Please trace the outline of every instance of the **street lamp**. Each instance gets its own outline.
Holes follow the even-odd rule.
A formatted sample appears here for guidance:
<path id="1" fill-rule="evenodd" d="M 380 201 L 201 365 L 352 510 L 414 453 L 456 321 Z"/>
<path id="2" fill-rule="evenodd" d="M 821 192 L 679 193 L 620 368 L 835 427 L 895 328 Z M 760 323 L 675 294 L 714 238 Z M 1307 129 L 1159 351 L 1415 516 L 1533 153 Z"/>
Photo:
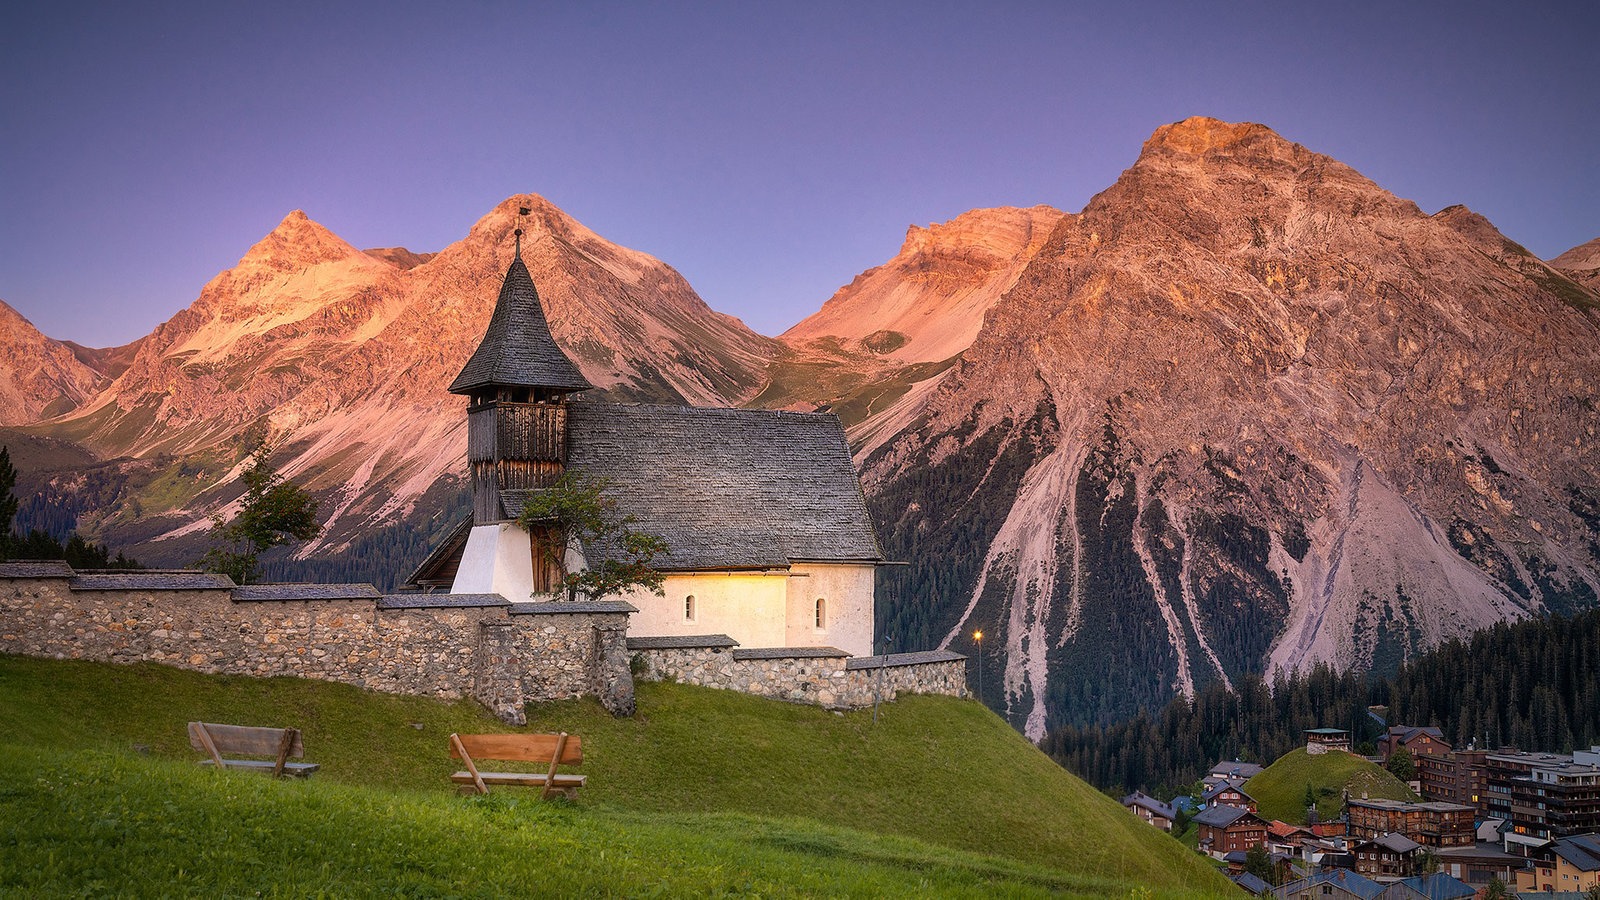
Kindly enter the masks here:
<path id="1" fill-rule="evenodd" d="M 976 630 L 972 636 L 977 646 L 978 661 L 979 665 L 978 694 L 978 698 L 981 704 L 984 696 L 983 687 L 983 657 L 982 644 L 983 634 L 981 630 Z"/>

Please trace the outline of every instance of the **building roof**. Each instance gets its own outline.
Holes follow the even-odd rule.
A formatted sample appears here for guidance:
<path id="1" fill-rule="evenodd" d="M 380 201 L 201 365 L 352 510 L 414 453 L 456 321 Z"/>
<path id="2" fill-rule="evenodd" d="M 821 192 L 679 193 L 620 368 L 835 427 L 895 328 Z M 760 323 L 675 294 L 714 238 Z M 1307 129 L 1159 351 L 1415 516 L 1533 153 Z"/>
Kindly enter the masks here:
<path id="1" fill-rule="evenodd" d="M 1383 892 L 1384 886 L 1347 869 L 1331 869 L 1316 873 L 1306 878 L 1291 882 L 1275 890 L 1275 896 L 1286 896 L 1307 892 L 1312 888 L 1326 885 L 1341 889 L 1350 895 L 1367 900 L 1371 900 Z"/>
<path id="2" fill-rule="evenodd" d="M 445 538 L 416 568 L 403 584 L 407 586 L 421 586 L 427 583 L 453 583 L 457 568 L 473 526 L 473 517 L 469 514 L 464 516 Z"/>
<path id="3" fill-rule="evenodd" d="M 569 405 L 568 467 L 605 479 L 621 511 L 635 517 L 635 530 L 663 537 L 669 550 L 654 562 L 661 571 L 779 568 L 801 561 L 878 562 L 882 557 L 841 424 L 833 414 L 574 401 Z M 503 495 L 509 515 L 517 515 L 526 493 L 508 491 Z"/>
<path id="4" fill-rule="evenodd" d="M 1236 875 L 1226 876 L 1243 890 L 1255 896 L 1261 896 L 1270 892 L 1271 888 L 1269 884 L 1258 876 L 1249 872 L 1242 872 Z"/>
<path id="5" fill-rule="evenodd" d="M 1442 744 L 1448 745 L 1440 728 L 1434 727 L 1399 725 L 1394 725 L 1389 727 L 1384 736 L 1385 740 L 1393 741 L 1402 746 L 1414 740 L 1420 736 L 1425 735 Z"/>
<path id="6" fill-rule="evenodd" d="M 1462 900 L 1476 896 L 1477 889 L 1445 873 L 1440 872 L 1424 876 L 1415 876 L 1402 879 L 1394 883 L 1381 895 L 1382 899 L 1411 900 L 1416 897 L 1422 900 Z"/>
<path id="7" fill-rule="evenodd" d="M 1421 845 L 1400 833 L 1390 832 L 1377 837 L 1372 842 L 1393 852 L 1403 854 L 1417 850 Z"/>
<path id="8" fill-rule="evenodd" d="M 1587 872 L 1600 870 L 1600 834 L 1583 834 L 1558 839 L 1550 848 L 1555 855 L 1581 871 Z"/>
<path id="9" fill-rule="evenodd" d="M 1192 821 L 1198 824 L 1216 828 L 1228 828 L 1245 816 L 1254 816 L 1248 809 L 1224 805 L 1215 805 L 1207 808 L 1194 816 Z"/>
<path id="10" fill-rule="evenodd" d="M 1249 800 L 1254 799 L 1242 789 L 1245 781 L 1241 779 L 1227 779 L 1218 783 L 1202 794 L 1201 799 L 1208 802 L 1222 794 L 1231 791 L 1239 794 Z"/>
<path id="11" fill-rule="evenodd" d="M 475 389 L 496 385 L 544 387 L 568 391 L 580 391 L 592 387 L 553 339 L 530 274 L 518 252 L 507 272 L 489 324 L 482 341 L 447 390 L 453 393 L 468 394 Z"/>
<path id="12" fill-rule="evenodd" d="M 1383 798 L 1347 798 L 1346 802 L 1349 806 L 1396 811 L 1423 810 L 1438 812 L 1475 812 L 1476 807 L 1443 801 L 1406 801 Z"/>
<path id="13" fill-rule="evenodd" d="M 1263 767 L 1259 764 L 1244 762 L 1238 760 L 1228 761 L 1224 760 L 1217 763 L 1208 771 L 1207 775 L 1243 779 L 1247 780 L 1263 771 Z"/>
<path id="14" fill-rule="evenodd" d="M 1137 791 L 1122 798 L 1121 802 L 1124 807 L 1139 807 L 1147 810 L 1156 815 L 1169 819 L 1175 818 L 1175 812 L 1169 804 L 1163 802 L 1140 791 Z"/>
<path id="15" fill-rule="evenodd" d="M 1305 729 L 1304 733 L 1310 735 L 1333 736 L 1347 736 L 1349 732 L 1343 729 L 1324 727 L 1318 728 Z"/>

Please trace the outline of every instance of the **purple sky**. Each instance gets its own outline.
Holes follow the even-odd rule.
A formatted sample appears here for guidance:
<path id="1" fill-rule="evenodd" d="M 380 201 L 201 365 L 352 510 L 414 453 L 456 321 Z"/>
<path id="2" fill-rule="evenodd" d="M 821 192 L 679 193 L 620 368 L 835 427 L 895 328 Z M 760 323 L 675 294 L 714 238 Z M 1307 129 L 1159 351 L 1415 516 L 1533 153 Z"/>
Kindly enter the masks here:
<path id="1" fill-rule="evenodd" d="M 1345 162 L 1429 212 L 1463 202 L 1544 258 L 1600 235 L 1600 3 L 1076 3 L 813 3 L 800 3 L 6 4 L 0 23 L 0 296 L 51 336 L 100 347 L 134 340 L 183 307 L 292 209 L 300 208 L 354 245 L 436 250 L 458 239 L 497 202 L 518 191 L 539 192 L 609 240 L 656 255 L 682 272 L 709 304 L 770 335 L 813 313 L 838 286 L 896 253 L 907 225 L 947 220 L 973 207 L 1046 203 L 1075 212 L 1127 168 L 1154 127 L 1195 114 L 1259 123 Z"/>

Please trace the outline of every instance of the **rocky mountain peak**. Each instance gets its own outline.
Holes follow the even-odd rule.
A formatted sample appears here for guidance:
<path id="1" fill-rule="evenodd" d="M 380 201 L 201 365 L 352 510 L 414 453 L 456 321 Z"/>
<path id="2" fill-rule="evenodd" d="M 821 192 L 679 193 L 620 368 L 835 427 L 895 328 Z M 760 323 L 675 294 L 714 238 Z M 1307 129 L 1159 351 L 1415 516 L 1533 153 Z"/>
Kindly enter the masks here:
<path id="1" fill-rule="evenodd" d="M 1569 250 L 1548 261 L 1554 266 L 1561 268 L 1586 269 L 1600 268 L 1600 236 Z"/>
<path id="2" fill-rule="evenodd" d="M 23 424 L 67 412 L 90 395 L 101 379 L 99 374 L 81 362 L 66 345 L 44 335 L 28 320 L 5 302 L 0 301 L 0 426 Z"/>
<path id="3" fill-rule="evenodd" d="M 1563 253 L 1549 261 L 1549 265 L 1563 273 L 1575 281 L 1600 295 L 1600 238 L 1596 238 Z"/>
<path id="4" fill-rule="evenodd" d="M 1255 147 L 1266 146 L 1288 148 L 1297 147 L 1266 126 L 1255 123 L 1230 123 L 1204 116 L 1194 116 L 1187 119 L 1158 127 L 1144 145 L 1141 156 L 1162 153 L 1171 153 L 1192 156 L 1201 156 L 1242 147 Z"/>
<path id="5" fill-rule="evenodd" d="M 1067 214 L 1046 205 L 1025 208 L 1006 207 L 972 210 L 943 223 L 909 227 L 900 252 L 889 263 L 862 273 L 828 300 L 819 312 L 794 326 L 781 337 L 794 347 L 826 339 L 838 339 L 842 346 L 905 363 L 942 361 L 964 351 L 981 329 L 985 313 L 1013 282 Z"/>
<path id="6" fill-rule="evenodd" d="M 283 271 L 297 271 L 319 263 L 340 261 L 362 253 L 298 209 L 288 214 L 273 230 L 251 247 L 240 261 L 239 267 Z"/>

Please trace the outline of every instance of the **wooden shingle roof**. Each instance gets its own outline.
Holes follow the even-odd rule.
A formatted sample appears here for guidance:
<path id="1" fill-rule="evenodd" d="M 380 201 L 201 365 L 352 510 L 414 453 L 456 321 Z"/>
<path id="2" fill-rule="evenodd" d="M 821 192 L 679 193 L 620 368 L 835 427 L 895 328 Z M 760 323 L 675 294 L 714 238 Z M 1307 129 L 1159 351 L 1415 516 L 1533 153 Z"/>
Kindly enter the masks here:
<path id="1" fill-rule="evenodd" d="M 469 394 L 475 389 L 494 385 L 544 387 L 579 392 L 592 386 L 558 347 L 552 336 L 531 277 L 519 254 L 509 267 L 484 338 L 448 389 L 452 393 Z"/>
<path id="2" fill-rule="evenodd" d="M 568 467 L 605 479 L 622 512 L 635 516 L 635 529 L 664 538 L 669 552 L 655 562 L 662 571 L 775 568 L 802 561 L 879 562 L 882 557 L 840 422 L 831 414 L 574 401 L 569 406 Z M 508 508 L 517 501 L 507 492 Z"/>

